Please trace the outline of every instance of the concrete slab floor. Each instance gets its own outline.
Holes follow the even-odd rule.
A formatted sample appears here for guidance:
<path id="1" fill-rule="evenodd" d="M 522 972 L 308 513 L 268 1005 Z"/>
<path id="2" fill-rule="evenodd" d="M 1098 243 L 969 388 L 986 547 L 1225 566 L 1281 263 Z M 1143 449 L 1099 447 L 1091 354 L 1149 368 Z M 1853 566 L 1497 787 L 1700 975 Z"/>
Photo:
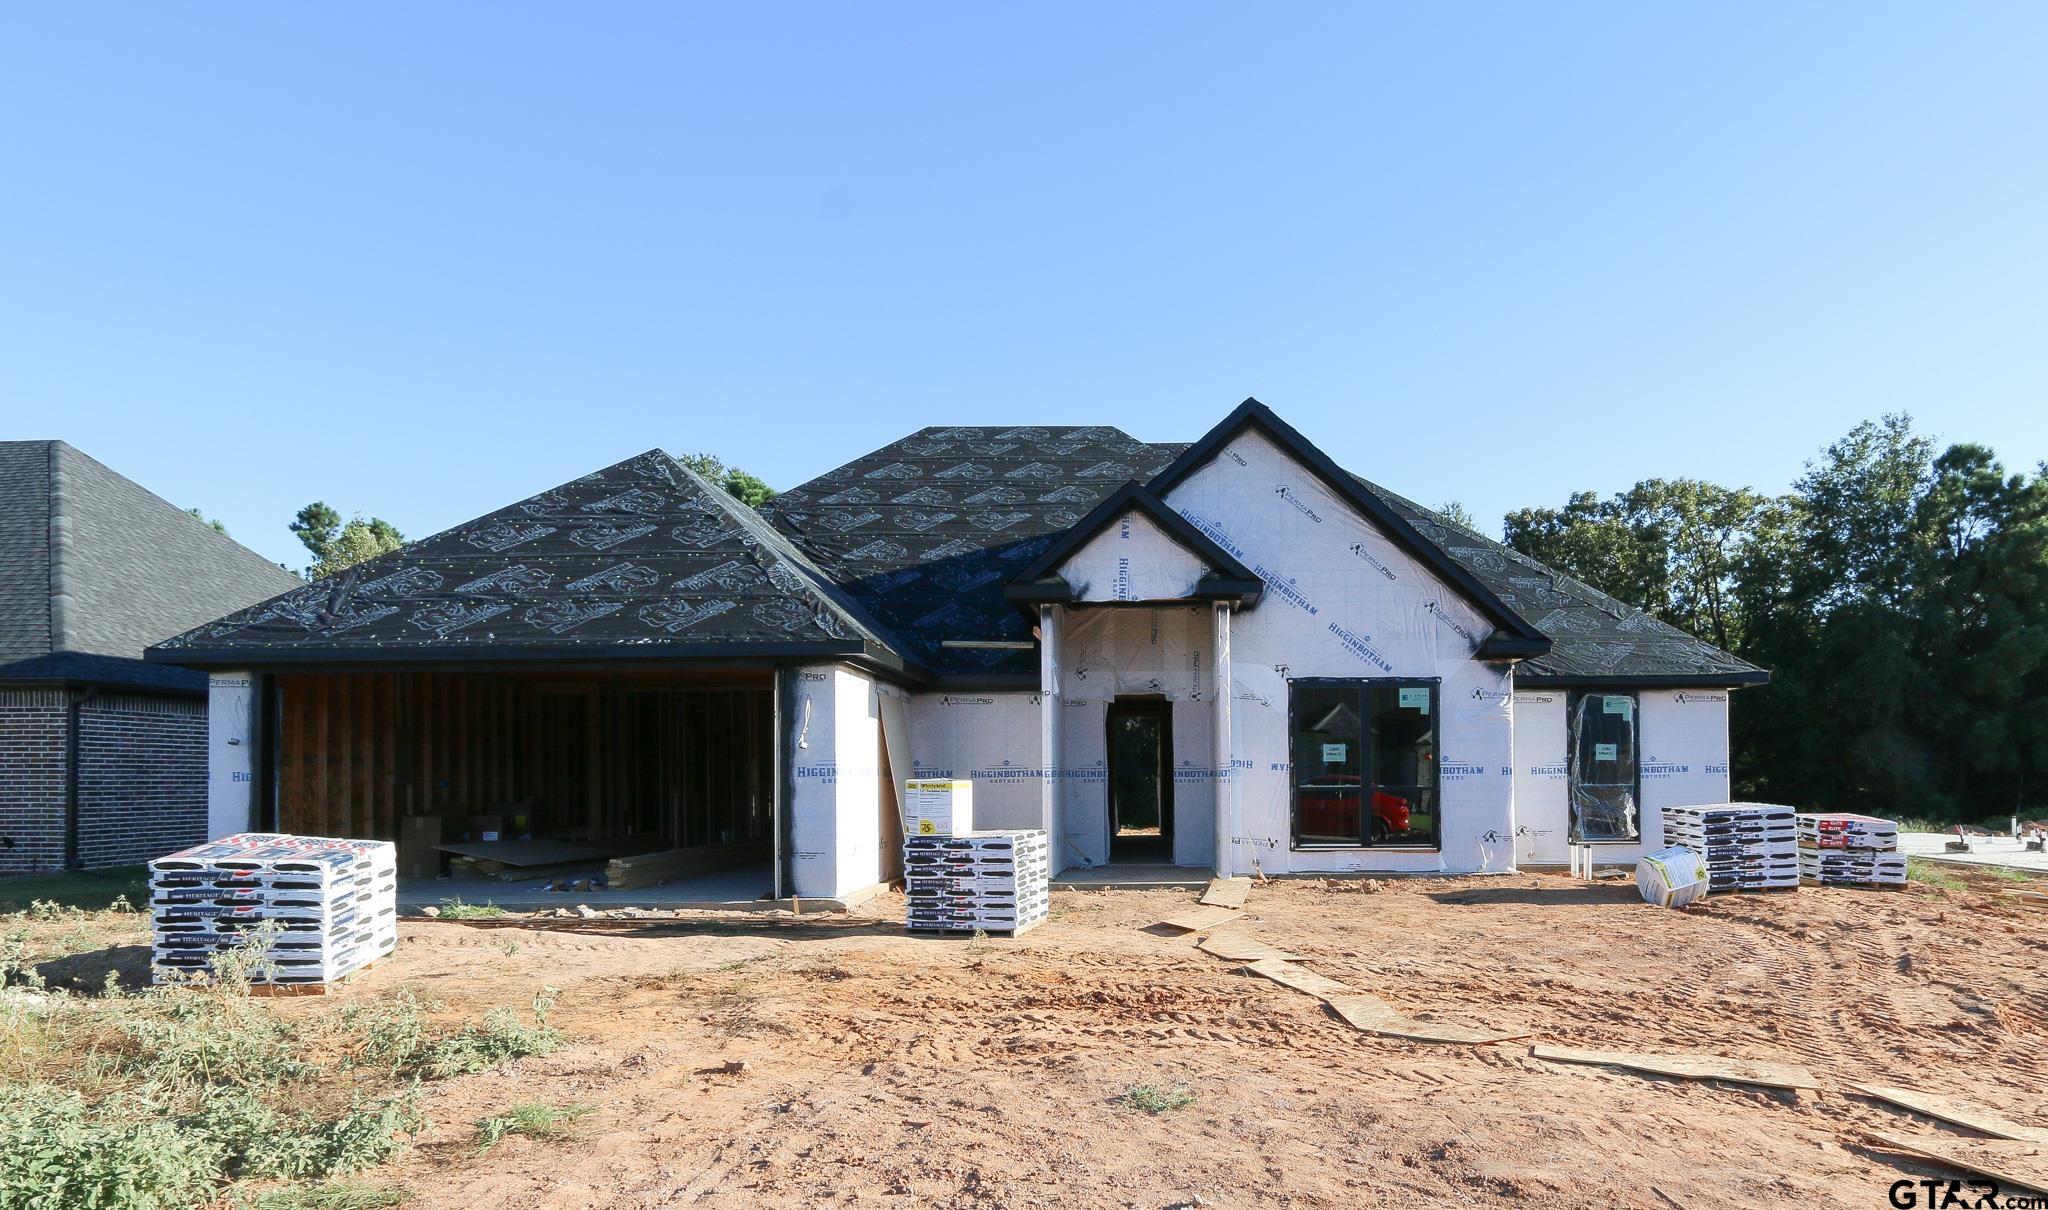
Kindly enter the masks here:
<path id="1" fill-rule="evenodd" d="M 772 870 L 767 862 L 680 879 L 649 888 L 630 890 L 594 889 L 578 891 L 548 891 L 549 878 L 508 882 L 484 878 L 400 879 L 396 903 L 401 913 L 458 897 L 467 903 L 491 903 L 514 911 L 586 905 L 599 910 L 628 907 L 738 910 L 789 909 L 790 899 L 772 900 Z M 804 900 L 805 905 L 828 911 L 844 907 L 837 900 Z"/>
<path id="2" fill-rule="evenodd" d="M 1954 833 L 1901 832 L 1899 839 L 1900 851 L 1911 857 L 1948 861 L 1963 864 L 2000 866 L 2048 875 L 2048 852 L 2027 852 L 2022 841 L 2009 837 L 1971 836 L 1967 838 L 1972 850 L 1967 853 L 1951 853 L 1944 850 L 1945 843 L 1955 839 Z"/>
<path id="3" fill-rule="evenodd" d="M 1052 879 L 1052 886 L 1079 889 L 1127 889 L 1169 887 L 1203 888 L 1213 876 L 1213 871 L 1200 867 L 1181 867 L 1165 864 L 1112 864 L 1093 867 L 1071 867 Z"/>

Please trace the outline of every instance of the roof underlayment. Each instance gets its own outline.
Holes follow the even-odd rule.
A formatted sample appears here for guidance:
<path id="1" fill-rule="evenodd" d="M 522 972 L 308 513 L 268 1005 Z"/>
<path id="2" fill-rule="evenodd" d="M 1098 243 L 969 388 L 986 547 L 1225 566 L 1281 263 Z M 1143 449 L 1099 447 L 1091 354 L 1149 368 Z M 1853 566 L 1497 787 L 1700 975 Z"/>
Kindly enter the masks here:
<path id="1" fill-rule="evenodd" d="M 923 429 L 785 492 L 757 515 L 657 449 L 167 642 L 158 658 L 210 664 L 343 658 L 695 657 L 851 653 L 950 678 L 1035 680 L 1039 656 L 1028 644 L 1031 624 L 1005 596 L 1005 588 L 1112 493 L 1157 476 L 1190 446 L 1146 443 L 1108 426 L 954 426 Z M 1509 612 L 1505 624 L 1549 637 L 1552 649 L 1519 665 L 1517 681 L 1632 680 L 1647 683 L 1739 684 L 1762 680 L 1763 671 L 1369 482 L 1352 479 L 1447 560 L 1446 571 Z"/>
<path id="2" fill-rule="evenodd" d="M 816 654 L 877 654 L 886 644 L 855 601 L 833 585 L 760 516 L 658 449 L 609 467 L 187 633 L 161 646 L 165 658 L 203 659 L 231 651 L 235 658 L 309 660 L 459 658 L 768 656 Z"/>

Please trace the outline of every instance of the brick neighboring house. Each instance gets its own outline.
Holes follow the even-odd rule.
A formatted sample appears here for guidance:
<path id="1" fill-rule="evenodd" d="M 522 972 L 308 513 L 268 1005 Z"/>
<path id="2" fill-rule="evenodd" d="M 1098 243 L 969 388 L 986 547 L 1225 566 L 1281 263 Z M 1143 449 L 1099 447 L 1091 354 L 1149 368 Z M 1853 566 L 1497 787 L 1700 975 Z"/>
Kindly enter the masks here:
<path id="1" fill-rule="evenodd" d="M 299 579 L 62 441 L 0 441 L 0 874 L 130 864 L 205 839 L 207 802 L 207 678 L 203 673 L 142 661 L 142 650 L 176 633 L 296 586 Z"/>

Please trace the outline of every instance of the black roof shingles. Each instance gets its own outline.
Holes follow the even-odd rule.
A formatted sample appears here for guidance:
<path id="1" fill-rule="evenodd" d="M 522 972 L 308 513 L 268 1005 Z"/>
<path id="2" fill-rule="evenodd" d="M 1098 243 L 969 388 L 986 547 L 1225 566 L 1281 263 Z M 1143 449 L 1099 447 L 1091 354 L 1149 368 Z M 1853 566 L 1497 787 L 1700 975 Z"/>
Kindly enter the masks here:
<path id="1" fill-rule="evenodd" d="M 773 522 L 874 615 L 909 656 L 939 675 L 1036 677 L 1039 659 L 1033 650 L 947 647 L 946 640 L 1029 641 L 1031 624 L 1006 600 L 1002 588 L 1104 499 L 1132 481 L 1148 479 L 1185 447 L 1144 443 L 1111 426 L 930 426 L 777 496 L 768 506 Z"/>
<path id="2" fill-rule="evenodd" d="M 763 518 L 660 450 L 652 450 L 170 639 L 154 650 L 153 659 L 200 663 L 435 658 L 471 659 L 578 657 L 718 658 L 836 653 L 893 660 L 876 625 Z"/>
<path id="3" fill-rule="evenodd" d="M 1104 500 L 1131 483 L 1145 483 L 1191 447 L 1142 442 L 1111 426 L 930 426 L 784 492 L 755 514 L 657 449 L 171 640 L 153 658 L 215 663 L 237 658 L 310 660 L 324 655 L 387 658 L 599 654 L 615 657 L 859 650 L 946 678 L 1030 680 L 1038 671 L 1035 650 L 951 642 L 1028 642 L 1031 623 L 1006 599 L 1004 588 Z M 1363 479 L 1354 479 L 1553 645 L 1516 668 L 1520 683 L 1623 681 L 1734 685 L 1764 680 L 1764 671 Z"/>
<path id="4" fill-rule="evenodd" d="M 0 441 L 0 683 L 65 681 L 144 689 L 203 690 L 205 678 L 188 670 L 148 665 L 141 658 L 150 644 L 298 582 L 296 577 L 62 441 Z"/>

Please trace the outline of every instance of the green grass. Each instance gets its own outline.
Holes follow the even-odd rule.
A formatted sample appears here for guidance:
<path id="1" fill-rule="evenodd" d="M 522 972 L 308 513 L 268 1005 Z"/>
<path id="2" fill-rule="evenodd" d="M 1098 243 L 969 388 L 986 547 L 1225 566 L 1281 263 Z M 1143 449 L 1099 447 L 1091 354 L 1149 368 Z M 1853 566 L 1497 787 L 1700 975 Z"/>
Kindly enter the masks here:
<path id="1" fill-rule="evenodd" d="M 47 874 L 0 876 L 0 913 L 25 911 L 38 902 L 91 910 L 105 909 L 119 897 L 125 896 L 130 904 L 138 908 L 148 903 L 148 870 L 144 865 Z"/>
<path id="2" fill-rule="evenodd" d="M 1149 1084 L 1138 1084 L 1128 1087 L 1119 1099 L 1122 1104 L 1154 1116 L 1167 1112 L 1184 1108 L 1195 1101 L 1196 1097 L 1192 1090 L 1183 1085 L 1165 1086 Z"/>
<path id="3" fill-rule="evenodd" d="M 440 900 L 439 906 L 440 918 L 455 920 L 495 919 L 508 915 L 507 910 L 489 901 L 482 903 L 468 903 L 458 897 Z"/>
<path id="4" fill-rule="evenodd" d="M 130 912 L 85 911 L 44 898 L 0 919 L 0 981 L 20 985 L 0 1002 L 0 1207 L 35 1206 L 48 1210 L 153 1210 L 218 1203 L 243 1208 L 341 1210 L 398 1205 L 404 1191 L 350 1177 L 387 1163 L 428 1126 L 421 1113 L 421 1083 L 560 1048 L 565 1039 L 546 1021 L 553 991 L 542 989 L 529 1012 L 500 1009 L 468 1021 L 437 1022 L 416 998 L 406 993 L 333 1005 L 251 998 L 246 980 L 225 975 L 213 982 L 125 991 L 111 980 L 74 991 L 46 982 L 31 968 L 35 961 L 129 951 L 146 935 L 146 917 Z"/>
<path id="5" fill-rule="evenodd" d="M 1908 858 L 1908 881 L 1947 890 L 1960 890 L 1967 886 L 1966 880 L 1953 869 L 1931 862 Z"/>
<path id="6" fill-rule="evenodd" d="M 253 1203 L 253 1210 L 382 1210 L 403 1205 L 412 1195 L 404 1186 L 355 1181 L 330 1181 L 320 1183 L 288 1186 L 268 1190 L 260 1194 Z"/>
<path id="7" fill-rule="evenodd" d="M 505 1112 L 481 1118 L 475 1123 L 479 1153 L 487 1151 L 508 1135 L 519 1135 L 546 1140 L 568 1137 L 574 1133 L 577 1124 L 594 1111 L 588 1106 L 579 1104 L 553 1105 L 542 1103 L 527 1103 L 514 1106 Z"/>

